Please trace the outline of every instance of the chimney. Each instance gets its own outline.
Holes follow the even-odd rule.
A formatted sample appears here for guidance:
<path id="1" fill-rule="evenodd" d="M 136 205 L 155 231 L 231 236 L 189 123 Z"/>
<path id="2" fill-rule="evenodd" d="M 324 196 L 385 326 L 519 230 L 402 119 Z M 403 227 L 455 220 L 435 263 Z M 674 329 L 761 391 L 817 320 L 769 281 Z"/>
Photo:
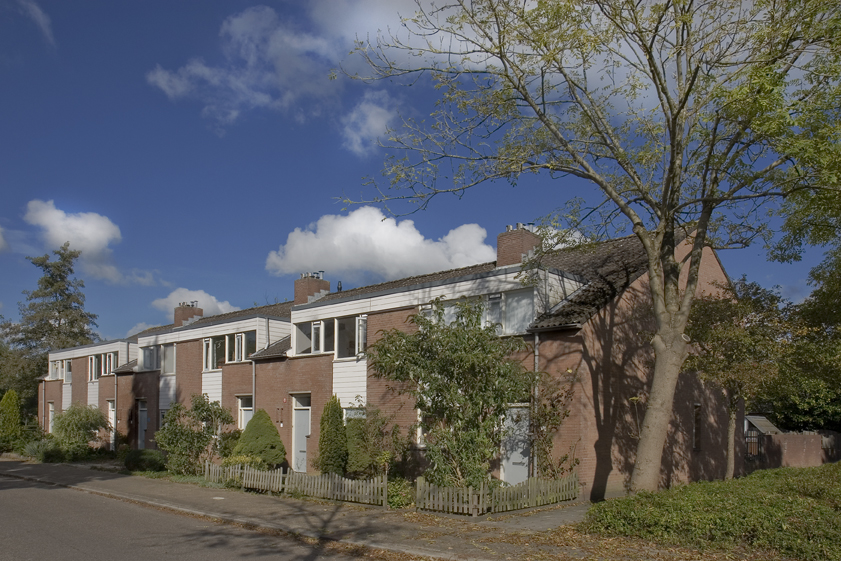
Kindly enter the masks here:
<path id="1" fill-rule="evenodd" d="M 203 310 L 197 307 L 198 301 L 194 301 L 190 302 L 182 302 L 174 309 L 174 324 L 176 328 L 184 325 L 189 322 L 190 319 L 204 316 L 203 315 Z"/>
<path id="2" fill-rule="evenodd" d="M 506 226 L 506 231 L 498 235 L 497 242 L 497 267 L 519 264 L 523 263 L 523 256 L 539 246 L 541 242 L 541 238 L 536 234 L 530 231 L 526 226 L 521 223 L 517 223 L 516 227 Z"/>
<path id="3" fill-rule="evenodd" d="M 294 305 L 304 304 L 308 302 L 310 297 L 317 295 L 322 292 L 329 292 L 330 288 L 330 282 L 323 279 L 323 271 L 308 273 L 302 273 L 300 278 L 294 281 Z"/>

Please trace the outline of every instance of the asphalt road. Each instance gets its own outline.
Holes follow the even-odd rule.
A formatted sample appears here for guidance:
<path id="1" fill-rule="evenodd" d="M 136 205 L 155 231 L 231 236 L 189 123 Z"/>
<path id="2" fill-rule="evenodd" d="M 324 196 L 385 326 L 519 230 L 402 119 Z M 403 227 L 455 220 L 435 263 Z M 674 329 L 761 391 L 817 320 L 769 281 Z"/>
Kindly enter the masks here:
<path id="1" fill-rule="evenodd" d="M 256 560 L 320 560 L 343 561 L 360 558 L 329 550 L 319 544 L 309 544 L 293 538 L 275 536 L 172 513 L 74 490 L 0 476 L 0 561 L 54 560 L 59 561 L 130 561 L 175 560 L 179 561 Z"/>

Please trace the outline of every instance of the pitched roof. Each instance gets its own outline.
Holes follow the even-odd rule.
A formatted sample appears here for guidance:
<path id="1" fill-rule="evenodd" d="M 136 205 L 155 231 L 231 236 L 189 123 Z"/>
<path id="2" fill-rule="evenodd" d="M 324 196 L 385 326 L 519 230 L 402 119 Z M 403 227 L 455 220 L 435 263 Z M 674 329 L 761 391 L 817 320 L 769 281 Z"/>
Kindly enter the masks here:
<path id="1" fill-rule="evenodd" d="M 536 330 L 549 329 L 569 325 L 583 324 L 647 271 L 647 255 L 637 236 L 633 235 L 568 249 L 563 249 L 543 257 L 542 265 L 580 276 L 586 279 L 587 283 L 546 313 L 536 319 L 529 329 Z"/>
<path id="2" fill-rule="evenodd" d="M 262 316 L 282 318 L 288 319 L 291 318 L 291 309 L 294 303 L 289 301 L 287 302 L 277 303 L 240 310 L 209 316 L 205 316 L 197 318 L 189 323 L 182 326 L 177 326 L 170 324 L 163 326 L 158 326 L 149 328 L 134 335 L 127 340 L 136 343 L 139 337 L 143 337 L 157 333 L 179 331 L 197 327 L 232 321 L 243 318 L 258 317 Z"/>
<path id="3" fill-rule="evenodd" d="M 135 368 L 138 363 L 138 359 L 133 360 L 128 362 L 114 369 L 114 374 L 133 373 Z"/>
<path id="4" fill-rule="evenodd" d="M 269 345 L 268 347 L 253 354 L 249 358 L 252 360 L 258 360 L 274 358 L 280 358 L 285 357 L 287 353 L 291 348 L 291 336 L 287 336 Z"/>

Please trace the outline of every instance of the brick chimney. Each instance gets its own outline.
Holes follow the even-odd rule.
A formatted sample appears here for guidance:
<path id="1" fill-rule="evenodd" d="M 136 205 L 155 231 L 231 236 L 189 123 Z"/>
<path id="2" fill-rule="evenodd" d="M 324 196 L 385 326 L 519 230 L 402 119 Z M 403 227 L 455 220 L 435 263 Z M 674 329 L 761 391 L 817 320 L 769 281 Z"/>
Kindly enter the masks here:
<path id="1" fill-rule="evenodd" d="M 189 323 L 192 318 L 198 318 L 203 316 L 203 310 L 197 307 L 198 301 L 193 301 L 191 302 L 182 302 L 174 309 L 174 326 L 179 327 Z"/>
<path id="2" fill-rule="evenodd" d="M 541 241 L 540 237 L 527 229 L 525 225 L 521 223 L 517 223 L 516 227 L 507 226 L 505 232 L 499 234 L 497 240 L 497 267 L 499 267 L 523 263 L 523 256 L 540 245 Z"/>
<path id="3" fill-rule="evenodd" d="M 323 292 L 329 292 L 330 288 L 330 282 L 323 279 L 323 271 L 309 273 L 302 273 L 301 277 L 295 280 L 294 287 L 294 305 L 304 304 L 308 302 L 311 296 L 319 295 Z"/>

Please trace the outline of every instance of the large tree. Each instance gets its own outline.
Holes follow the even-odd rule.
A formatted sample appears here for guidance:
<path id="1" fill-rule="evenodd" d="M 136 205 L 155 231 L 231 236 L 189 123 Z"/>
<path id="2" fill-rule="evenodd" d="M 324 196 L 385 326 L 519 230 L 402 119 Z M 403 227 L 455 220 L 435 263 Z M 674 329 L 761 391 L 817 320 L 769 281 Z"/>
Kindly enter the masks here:
<path id="1" fill-rule="evenodd" d="M 0 345 L 0 389 L 15 389 L 30 410 L 34 406 L 38 381 L 47 371 L 48 353 L 54 350 L 73 347 L 98 341 L 99 337 L 93 330 L 97 316 L 85 310 L 84 282 L 74 277 L 74 264 L 81 252 L 69 249 L 69 243 L 65 243 L 62 247 L 54 251 L 55 260 L 48 255 L 26 258 L 42 271 L 36 290 L 23 292 L 27 300 L 19 304 L 19 321 L 4 320 L 0 316 L 0 336 L 4 344 Z"/>
<path id="2" fill-rule="evenodd" d="M 841 156 L 838 141 L 841 106 L 841 8 L 836 0 L 565 0 L 525 2 L 517 0 L 453 0 L 426 8 L 424 3 L 399 31 L 359 43 L 358 51 L 370 62 L 371 78 L 416 81 L 427 73 L 435 82 L 441 99 L 432 119 L 406 122 L 387 142 L 397 153 L 385 163 L 390 182 L 374 200 L 403 199 L 424 208 L 439 193 L 459 193 L 490 180 L 505 179 L 514 183 L 524 174 L 544 172 L 559 183 L 556 207 L 572 197 L 563 189 L 567 175 L 589 180 L 603 200 L 576 217 L 595 217 L 595 235 L 610 236 L 629 226 L 646 250 L 655 329 L 651 343 L 656 357 L 631 483 L 632 490 L 657 489 L 677 379 L 689 351 L 685 330 L 698 282 L 704 247 L 740 247 L 769 232 L 759 208 L 765 200 L 819 187 L 836 187 Z M 678 260 L 675 249 L 686 234 L 691 252 Z"/>

